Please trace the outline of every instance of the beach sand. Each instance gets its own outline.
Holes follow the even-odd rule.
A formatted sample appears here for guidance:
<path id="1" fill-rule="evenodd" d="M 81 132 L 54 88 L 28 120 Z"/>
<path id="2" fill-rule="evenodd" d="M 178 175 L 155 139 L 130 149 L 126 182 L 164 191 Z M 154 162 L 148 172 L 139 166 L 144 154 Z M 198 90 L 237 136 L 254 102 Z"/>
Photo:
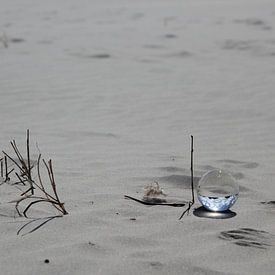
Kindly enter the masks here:
<path id="1" fill-rule="evenodd" d="M 275 274 L 275 189 L 274 184 L 275 168 L 275 2 L 271 0 L 201 0 L 191 1 L 161 0 L 75 1 L 71 0 L 49 1 L 0 1 L 0 112 L 1 118 L 0 149 L 10 152 L 9 140 L 16 139 L 19 148 L 24 148 L 27 128 L 31 133 L 32 159 L 37 156 L 36 141 L 45 159 L 52 158 L 59 195 L 70 215 L 52 220 L 35 232 L 23 236 L 31 227 L 25 228 L 19 236 L 15 233 L 27 220 L 22 218 L 14 218 L 14 205 L 7 202 L 18 196 L 18 190 L 6 183 L 0 186 L 0 221 L 1 225 L 0 250 L 0 274 L 232 274 Z M 144 186 L 157 181 L 167 194 L 186 200 L 190 199 L 190 134 L 194 136 L 194 174 L 196 182 L 206 172 L 214 168 L 222 168 L 232 173 L 240 185 L 240 197 L 232 209 L 236 216 L 226 219 L 214 219 L 192 211 L 179 222 L 183 208 L 158 206 L 149 207 L 130 200 L 124 200 L 124 194 L 141 198 Z M 43 216 L 52 215 L 51 208 L 36 204 L 33 208 L 34 214 Z M 197 200 L 193 209 L 201 207 Z"/>

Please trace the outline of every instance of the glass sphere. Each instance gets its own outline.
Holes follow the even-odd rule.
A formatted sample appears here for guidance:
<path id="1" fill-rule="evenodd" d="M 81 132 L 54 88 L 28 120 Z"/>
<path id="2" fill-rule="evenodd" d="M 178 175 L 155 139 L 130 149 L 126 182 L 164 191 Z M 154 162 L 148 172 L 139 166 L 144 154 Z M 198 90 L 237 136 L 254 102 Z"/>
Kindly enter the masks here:
<path id="1" fill-rule="evenodd" d="M 225 211 L 232 207 L 236 201 L 238 197 L 239 191 L 239 186 L 231 174 L 222 170 L 213 170 L 208 172 L 203 175 L 198 184 L 197 191 L 198 199 L 203 206 L 207 209 L 211 211 L 220 212 Z"/>

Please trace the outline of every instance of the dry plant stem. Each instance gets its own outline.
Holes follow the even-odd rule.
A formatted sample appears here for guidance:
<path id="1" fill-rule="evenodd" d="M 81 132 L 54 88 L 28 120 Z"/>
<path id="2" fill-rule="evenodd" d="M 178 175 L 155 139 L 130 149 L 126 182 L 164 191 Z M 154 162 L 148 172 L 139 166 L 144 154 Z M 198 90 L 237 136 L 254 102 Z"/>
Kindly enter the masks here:
<path id="1" fill-rule="evenodd" d="M 4 176 L 3 169 L 3 158 L 0 159 L 1 170 L 1 174 L 0 185 L 4 184 L 5 181 L 3 177 Z"/>
<path id="2" fill-rule="evenodd" d="M 32 168 L 30 164 L 29 145 L 29 132 L 27 132 L 27 164 L 20 152 L 16 144 L 15 140 L 11 141 L 10 143 L 21 165 L 21 166 L 11 157 L 6 153 L 3 150 L 4 155 L 10 159 L 19 169 L 22 177 L 26 177 L 25 179 L 30 185 L 28 192 L 31 191 L 32 196 L 34 193 L 33 180 L 32 182 L 31 170 L 33 167 Z"/>
<path id="3" fill-rule="evenodd" d="M 14 160 L 10 157 L 4 152 L 3 153 L 13 161 L 18 167 L 21 171 L 23 175 L 27 170 L 27 167 L 23 158 L 17 147 L 15 140 L 14 140 L 10 142 L 11 145 L 22 166 L 22 167 Z"/>
<path id="4" fill-rule="evenodd" d="M 38 180 L 32 176 L 32 169 L 35 166 L 31 164 L 29 139 L 30 135 L 29 130 L 27 130 L 26 151 L 26 158 L 24 159 L 18 148 L 15 140 L 12 140 L 10 143 L 14 153 L 15 153 L 15 158 L 14 158 L 3 151 L 4 156 L 0 158 L 1 177 L 5 179 L 0 184 L 11 180 L 9 176 L 12 172 L 13 177 L 18 180 L 11 183 L 22 192 L 20 198 L 11 202 L 15 203 L 15 208 L 19 216 L 23 216 L 28 219 L 28 213 L 33 205 L 40 203 L 48 203 L 50 204 L 59 211 L 59 215 L 44 218 L 32 219 L 32 221 L 28 222 L 18 230 L 17 234 L 19 234 L 25 227 L 33 222 L 41 220 L 41 223 L 28 232 L 22 235 L 32 233 L 53 219 L 68 214 L 64 207 L 64 203 L 60 201 L 57 191 L 55 179 L 52 164 L 52 160 L 46 161 L 42 159 L 43 163 L 42 166 L 45 165 L 50 183 L 51 192 L 48 192 L 45 187 L 42 179 L 40 170 L 41 160 L 41 155 L 38 147 L 39 154 L 37 162 L 37 172 Z M 13 168 L 9 170 L 8 164 L 8 160 L 12 162 Z M 25 204 L 22 209 L 18 209 L 24 202 Z M 22 189 L 24 185 L 24 193 Z M 21 186 L 17 186 L 19 183 Z"/>
<path id="5" fill-rule="evenodd" d="M 7 177 L 10 181 L 9 174 L 11 174 L 14 170 L 14 168 L 12 168 L 9 172 L 8 170 Z"/>
<path id="6" fill-rule="evenodd" d="M 29 174 L 26 169 L 28 169 L 24 160 L 17 148 L 16 145 L 15 141 L 14 140 L 12 144 L 12 141 L 11 144 L 22 166 L 22 167 L 10 156 L 6 153 L 7 152 L 1 151 L 4 153 L 5 157 L 5 158 L 9 158 L 19 169 L 21 173 L 21 177 L 23 177 L 24 178 L 19 181 L 27 182 L 30 184 L 30 188 L 22 194 L 20 195 L 22 196 L 26 193 L 30 191 L 32 191 L 31 192 L 33 196 L 34 192 L 33 181 L 30 181 L 28 176 Z M 15 175 L 20 177 L 17 172 Z M 13 171 L 15 169 L 12 169 L 9 173 Z"/>
<path id="7" fill-rule="evenodd" d="M 31 171 L 29 171 L 29 169 L 24 159 L 18 149 L 16 143 L 14 139 L 11 143 L 11 145 L 13 149 L 21 164 L 21 166 L 10 156 L 6 153 L 7 152 L 2 151 L 5 156 L 5 158 L 8 158 L 17 166 L 21 173 L 21 177 L 25 178 L 24 179 L 24 181 L 28 182 L 30 185 L 28 192 L 31 191 L 32 196 L 34 193 L 33 181 L 30 179 Z M 33 167 L 30 168 L 30 169 L 31 170 Z M 10 170 L 9 175 L 11 172 Z"/>
<path id="8" fill-rule="evenodd" d="M 187 213 L 188 216 L 190 210 L 194 203 L 190 201 L 189 201 L 187 209 L 183 212 L 179 219 L 180 220 L 181 220 L 183 216 Z"/>
<path id="9" fill-rule="evenodd" d="M 5 169 L 5 178 L 4 182 L 8 182 L 10 179 L 9 174 L 13 172 L 14 170 L 14 168 L 12 168 L 9 172 L 8 169 L 7 157 L 5 155 L 4 159 Z"/>
<path id="10" fill-rule="evenodd" d="M 45 197 L 30 195 L 25 195 L 28 193 L 29 189 L 22 194 L 24 197 L 20 198 L 22 199 L 17 200 L 15 208 L 16 208 L 18 214 L 21 215 L 21 214 L 18 207 L 21 202 L 28 199 L 31 200 L 35 199 L 27 205 L 23 212 L 23 214 L 27 219 L 27 213 L 28 211 L 34 204 L 42 202 L 50 203 L 60 212 L 64 215 L 68 214 L 64 207 L 64 203 L 61 202 L 57 194 L 53 171 L 52 167 L 52 163 L 50 159 L 49 164 L 48 166 L 44 159 L 43 158 L 43 163 L 44 163 L 48 172 L 49 177 L 51 184 L 55 197 L 49 194 L 45 189 L 41 178 L 40 169 L 40 165 L 41 153 L 38 158 L 38 172 L 39 184 L 37 184 L 34 180 L 33 183 L 37 188 L 41 190 Z"/>
<path id="11" fill-rule="evenodd" d="M 192 200 L 188 202 L 188 207 L 182 214 L 179 219 L 180 221 L 182 218 L 187 212 L 188 215 L 191 208 L 195 202 L 194 193 L 194 189 L 193 172 L 193 154 L 194 150 L 193 145 L 193 137 L 191 134 L 191 169 L 190 167 L 191 175 L 191 186 L 192 196 Z"/>
<path id="12" fill-rule="evenodd" d="M 15 172 L 16 177 L 19 179 L 19 182 L 13 183 L 15 184 L 22 183 L 23 185 L 27 185 L 25 184 L 26 180 L 22 180 L 20 176 L 19 176 L 17 172 Z"/>
<path id="13" fill-rule="evenodd" d="M 186 203 L 163 203 L 149 202 L 141 200 L 138 199 L 127 195 L 124 195 L 125 200 L 126 199 L 130 199 L 145 205 L 149 205 L 151 206 L 158 205 L 169 206 L 178 207 L 182 207 L 186 205 Z"/>
<path id="14" fill-rule="evenodd" d="M 37 183 L 34 182 L 35 186 L 42 191 L 48 200 L 55 200 L 55 198 L 46 192 L 45 188 L 44 188 L 40 172 L 40 165 L 41 153 L 38 158 L 38 163 L 37 170 L 40 187 Z"/>
<path id="15" fill-rule="evenodd" d="M 8 181 L 9 180 L 8 175 L 7 159 L 6 155 L 4 158 L 5 164 L 5 181 Z"/>
<path id="16" fill-rule="evenodd" d="M 37 164 L 37 170 L 38 178 L 40 186 L 37 185 L 37 186 L 45 195 L 49 200 L 49 197 L 53 198 L 50 196 L 49 196 L 45 190 L 44 186 L 43 186 L 40 170 L 40 166 L 41 154 L 39 154 Z"/>
<path id="17" fill-rule="evenodd" d="M 1 165 L 0 163 L 1 167 L 1 176 L 3 179 L 3 158 L 1 158 L 0 161 Z"/>
<path id="18" fill-rule="evenodd" d="M 31 183 L 32 181 L 31 171 L 30 158 L 29 143 L 29 128 L 27 131 L 27 156 L 28 168 L 27 170 L 29 174 L 29 179 Z"/>
<path id="19" fill-rule="evenodd" d="M 39 183 L 39 186 L 34 180 L 33 183 L 34 185 L 43 192 L 48 201 L 55 201 L 60 203 L 61 204 L 59 198 L 57 195 L 56 186 L 54 188 L 54 192 L 56 197 L 51 196 L 45 189 L 43 184 L 40 172 L 40 166 L 41 154 L 39 154 L 37 164 L 37 171 Z M 52 177 L 53 179 L 53 174 L 52 167 L 51 165 L 51 170 L 48 170 L 48 167 L 44 159 L 43 161 L 47 168 L 48 172 L 50 171 L 51 175 L 52 173 Z M 54 184 L 55 186 L 55 181 Z"/>
<path id="20" fill-rule="evenodd" d="M 54 175 L 52 167 L 52 163 L 51 158 L 48 162 L 48 166 L 44 159 L 43 158 L 43 163 L 44 163 L 48 172 L 49 177 L 53 191 L 55 195 L 55 199 L 56 203 L 52 205 L 56 206 L 55 205 L 59 207 L 57 209 L 64 215 L 68 214 L 64 207 L 64 203 L 61 203 L 56 190 L 56 185 L 54 177 Z"/>
<path id="21" fill-rule="evenodd" d="M 44 202 L 51 203 L 53 205 L 58 205 L 59 207 L 60 202 L 49 200 L 42 197 L 35 197 L 31 196 L 33 197 L 29 197 L 33 199 L 34 197 L 36 200 L 30 203 L 29 204 L 25 209 L 24 208 L 23 215 L 27 218 L 28 218 L 27 213 L 31 206 L 35 204 L 40 202 Z"/>
<path id="22" fill-rule="evenodd" d="M 54 181 L 54 176 L 52 167 L 52 163 L 51 158 L 48 162 L 48 166 L 44 159 L 43 158 L 43 162 L 47 169 L 50 181 L 55 195 L 57 200 L 59 201 L 59 198 L 57 194 L 55 180 Z"/>
<path id="23" fill-rule="evenodd" d="M 193 145 L 193 137 L 191 134 L 191 170 L 190 168 L 191 172 L 191 180 L 192 196 L 192 203 L 193 205 L 195 201 L 194 194 L 194 188 L 193 173 L 193 154 L 194 150 Z"/>
<path id="24" fill-rule="evenodd" d="M 19 162 L 14 159 L 3 151 L 4 155 L 5 164 L 6 170 L 6 179 L 13 169 L 8 173 L 7 164 L 7 157 L 16 165 L 20 172 L 20 173 L 15 172 L 15 175 L 19 181 L 16 184 L 20 183 L 25 185 L 26 181 L 29 185 L 29 188 L 22 193 L 20 199 L 13 201 L 16 203 L 15 207 L 17 212 L 19 216 L 24 216 L 28 219 L 28 212 L 33 205 L 39 203 L 43 202 L 52 204 L 56 209 L 64 215 L 68 214 L 64 207 L 64 203 L 61 202 L 59 198 L 57 193 L 55 180 L 51 160 L 47 163 L 43 158 L 43 162 L 47 170 L 51 188 L 53 192 L 52 196 L 44 187 L 40 171 L 40 167 L 41 153 L 38 157 L 37 166 L 38 182 L 32 179 L 31 171 L 34 166 L 31 166 L 29 145 L 29 130 L 27 130 L 27 140 L 26 145 L 27 157 L 26 161 L 21 154 L 16 144 L 15 140 L 10 142 L 13 149 L 19 161 Z M 29 201 L 22 213 L 19 209 L 19 205 L 24 201 Z M 33 194 L 36 187 L 38 189 L 43 193 L 38 196 Z"/>

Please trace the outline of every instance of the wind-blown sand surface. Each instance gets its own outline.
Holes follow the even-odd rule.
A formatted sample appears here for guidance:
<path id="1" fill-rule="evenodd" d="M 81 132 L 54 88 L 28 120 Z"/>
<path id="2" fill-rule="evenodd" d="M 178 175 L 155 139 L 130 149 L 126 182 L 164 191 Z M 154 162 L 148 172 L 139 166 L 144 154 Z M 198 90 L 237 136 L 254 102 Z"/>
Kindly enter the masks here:
<path id="1" fill-rule="evenodd" d="M 265 274 L 274 274 L 275 266 L 275 184 L 275 4 L 274 0 L 208 0 L 178 1 L 174 0 L 64 1 L 6 1 L 0 0 L 0 111 L 1 119 L 0 144 L 2 150 L 9 150 L 9 141 L 15 138 L 20 148 L 24 146 L 26 129 L 30 129 L 32 152 L 37 156 L 36 140 L 43 155 L 52 158 L 60 197 L 65 201 L 69 215 L 52 221 L 33 233 L 25 236 L 15 235 L 24 219 L 14 219 L 14 206 L 7 202 L 19 193 L 7 184 L 0 185 L 0 221 L 1 225 L 0 250 L 0 274 Z M 157 180 L 168 195 L 190 200 L 190 133 L 195 137 L 194 165 L 196 181 L 205 172 L 214 168 L 225 168 L 233 174 L 241 186 L 240 198 L 232 209 L 237 215 L 228 219 L 213 219 L 191 214 L 178 221 L 183 209 L 159 206 L 149 207 L 124 199 L 124 194 L 140 197 L 144 186 Z M 37 204 L 36 211 L 49 216 L 51 211 Z"/>

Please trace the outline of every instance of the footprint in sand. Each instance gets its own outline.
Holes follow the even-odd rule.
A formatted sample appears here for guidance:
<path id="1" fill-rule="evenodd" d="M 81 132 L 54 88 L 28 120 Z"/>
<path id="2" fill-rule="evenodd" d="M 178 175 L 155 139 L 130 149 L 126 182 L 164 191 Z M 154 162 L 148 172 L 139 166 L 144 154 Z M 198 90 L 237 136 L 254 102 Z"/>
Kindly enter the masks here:
<path id="1" fill-rule="evenodd" d="M 148 49 L 159 50 L 166 49 L 166 47 L 162 45 L 158 44 L 146 44 L 142 46 L 144 47 L 142 48 Z"/>
<path id="2" fill-rule="evenodd" d="M 9 41 L 12 43 L 21 43 L 26 41 L 22 38 L 11 38 Z"/>
<path id="3" fill-rule="evenodd" d="M 227 39 L 221 44 L 221 48 L 224 50 L 232 50 L 247 51 L 251 51 L 256 50 L 258 46 L 256 42 L 257 41 L 249 40 L 243 40 Z"/>
<path id="4" fill-rule="evenodd" d="M 228 39 L 220 43 L 220 46 L 222 50 L 229 50 L 234 51 L 247 52 L 253 55 L 254 56 L 275 56 L 274 47 L 268 42 L 264 43 L 264 41 L 258 40 L 244 40 Z"/>
<path id="5" fill-rule="evenodd" d="M 275 209 L 275 201 L 264 201 L 260 203 L 270 208 Z"/>
<path id="6" fill-rule="evenodd" d="M 74 56 L 79 58 L 88 59 L 108 59 L 112 57 L 111 55 L 107 53 L 103 53 L 93 54 L 83 52 L 81 53 L 72 53 L 71 56 Z"/>
<path id="7" fill-rule="evenodd" d="M 273 28 L 267 24 L 264 20 L 256 18 L 247 18 L 245 19 L 238 19 L 234 21 L 235 23 L 239 24 L 243 24 L 245 25 L 254 27 L 259 28 L 263 30 L 270 30 Z"/>
<path id="8" fill-rule="evenodd" d="M 186 50 L 182 50 L 182 51 L 171 53 L 165 55 L 164 57 L 171 58 L 187 58 L 192 56 L 194 55 L 190 52 Z"/>
<path id="9" fill-rule="evenodd" d="M 235 244 L 239 246 L 247 247 L 251 247 L 261 249 L 266 249 L 271 246 L 272 246 L 272 235 L 266 231 L 253 229 L 251 228 L 242 228 L 234 230 L 224 231 L 223 231 L 219 234 L 219 238 L 225 240 L 230 241 Z"/>
<path id="10" fill-rule="evenodd" d="M 130 19 L 136 21 L 136 20 L 140 20 L 140 19 L 144 18 L 145 14 L 141 12 L 137 12 L 133 14 L 132 14 Z"/>
<path id="11" fill-rule="evenodd" d="M 171 33 L 168 33 L 164 35 L 164 38 L 170 39 L 174 39 L 179 37 L 175 34 Z"/>

